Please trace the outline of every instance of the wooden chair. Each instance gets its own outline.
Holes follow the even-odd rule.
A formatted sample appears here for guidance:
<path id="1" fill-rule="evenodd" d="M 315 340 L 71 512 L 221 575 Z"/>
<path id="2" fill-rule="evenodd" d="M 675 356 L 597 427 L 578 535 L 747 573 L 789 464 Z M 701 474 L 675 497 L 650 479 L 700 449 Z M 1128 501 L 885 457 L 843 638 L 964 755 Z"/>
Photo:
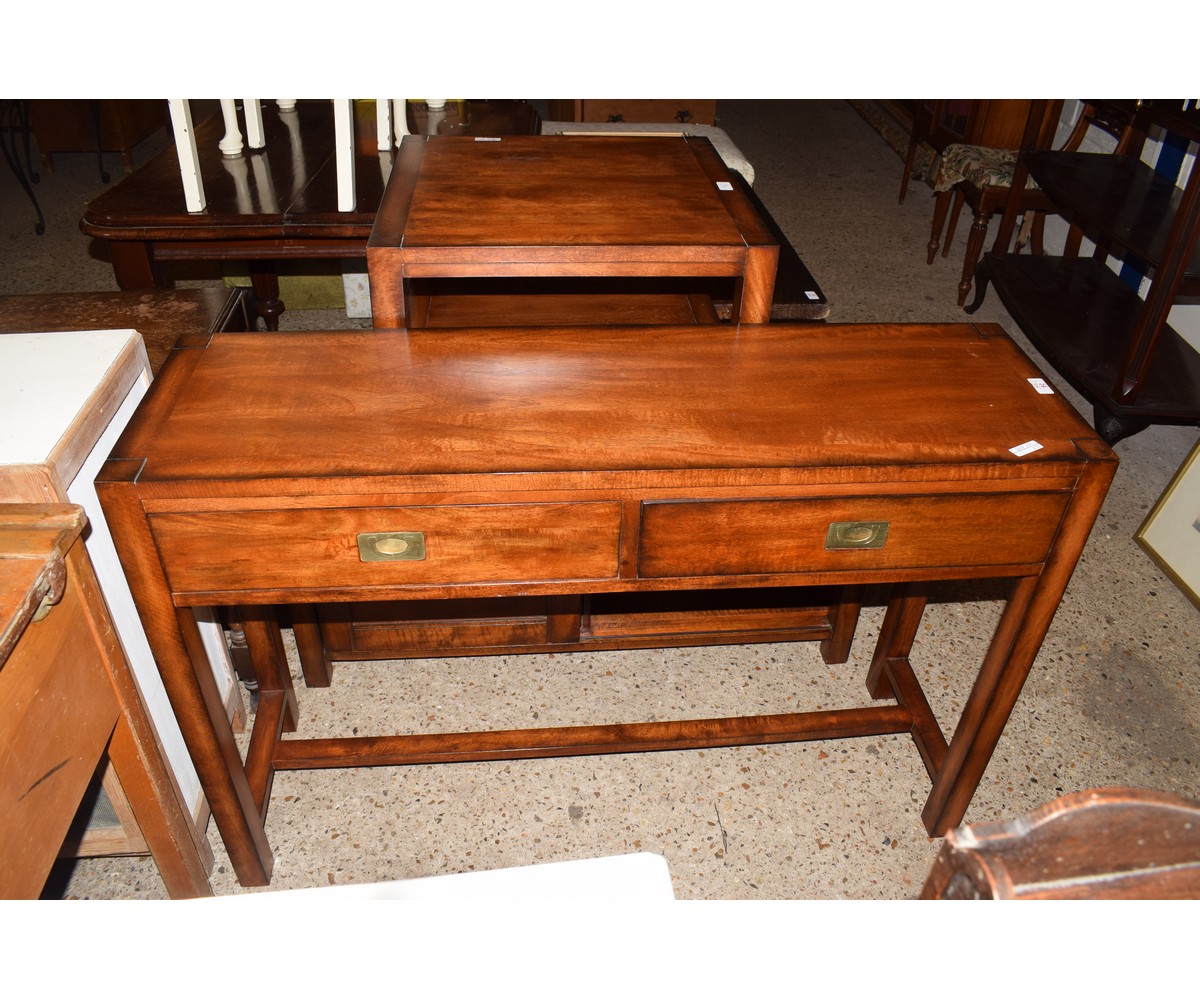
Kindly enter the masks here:
<path id="1" fill-rule="evenodd" d="M 991 217 L 1006 206 L 1018 151 L 965 144 L 953 144 L 945 148 L 934 185 L 937 195 L 926 262 L 932 264 L 940 243 L 942 229 L 949 211 L 950 219 L 942 249 L 942 257 L 948 255 L 964 200 L 973 210 L 973 222 L 965 252 L 962 276 L 958 288 L 958 305 L 963 305 L 970 290 Z M 1060 148 L 1064 151 L 1077 151 L 1089 129 L 1095 126 L 1122 142 L 1132 120 L 1132 103 L 1127 101 L 1087 101 L 1071 132 Z M 1041 253 L 1045 213 L 1056 210 L 1048 198 L 1035 187 L 1029 186 L 1019 207 L 1025 218 L 1014 247 L 1018 252 L 1031 242 L 1033 253 Z M 1053 101 L 1050 105 L 1034 148 L 1050 148 L 1063 102 Z M 1078 248 L 1078 234 L 1073 232 L 1071 238 Z"/>
<path id="2" fill-rule="evenodd" d="M 948 255 L 963 202 L 967 203 L 973 211 L 973 222 L 968 238 L 961 279 L 958 288 L 958 305 L 963 305 L 970 290 L 991 217 L 1006 206 L 1018 151 L 967 144 L 952 144 L 944 149 L 934 184 L 936 199 L 930 239 L 927 249 L 927 263 L 932 264 L 937 253 L 948 211 L 950 220 L 942 251 L 943 258 Z M 1043 213 L 1054 210 L 1053 202 L 1035 187 L 1028 187 L 1020 206 L 1027 220 L 1021 237 L 1032 238 L 1034 252 L 1042 252 L 1042 219 L 1035 226 L 1031 213 Z M 1038 148 L 1046 148 L 1052 141 L 1062 107 L 1062 100 L 1051 103 L 1038 134 Z M 1086 128 L 1073 130 L 1071 138 L 1081 140 Z M 1024 244 L 1020 237 L 1017 244 L 1018 251 Z"/>
<path id="3" fill-rule="evenodd" d="M 963 826 L 948 833 L 921 893 L 921 899 L 1200 899 L 1200 803 L 1172 794 L 1128 788 L 1103 788 L 1068 794 L 1014 821 Z"/>

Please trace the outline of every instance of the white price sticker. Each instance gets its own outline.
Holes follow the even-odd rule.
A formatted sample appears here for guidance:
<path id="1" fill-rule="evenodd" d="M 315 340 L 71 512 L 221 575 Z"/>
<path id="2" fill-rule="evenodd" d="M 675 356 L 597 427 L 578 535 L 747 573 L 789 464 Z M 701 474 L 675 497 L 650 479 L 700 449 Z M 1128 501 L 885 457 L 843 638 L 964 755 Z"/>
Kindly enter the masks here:
<path id="1" fill-rule="evenodd" d="M 1041 449 L 1043 446 L 1035 440 L 1031 440 L 1022 444 L 1009 448 L 1010 452 L 1019 457 L 1026 455 Z"/>
<path id="2" fill-rule="evenodd" d="M 719 181 L 715 183 L 718 190 L 729 191 L 733 190 L 733 186 L 732 183 L 725 181 Z"/>
<path id="3" fill-rule="evenodd" d="M 1054 389 L 1043 379 L 1039 377 L 1034 377 L 1027 380 L 1038 394 L 1054 394 Z"/>

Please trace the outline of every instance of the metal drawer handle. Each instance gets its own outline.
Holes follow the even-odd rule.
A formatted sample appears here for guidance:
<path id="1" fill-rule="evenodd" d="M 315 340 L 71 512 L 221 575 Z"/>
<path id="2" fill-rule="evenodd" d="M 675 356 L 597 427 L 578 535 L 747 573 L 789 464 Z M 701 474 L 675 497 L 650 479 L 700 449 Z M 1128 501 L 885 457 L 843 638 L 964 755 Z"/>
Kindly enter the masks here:
<path id="1" fill-rule="evenodd" d="M 880 548 L 884 546 L 890 522 L 882 521 L 831 522 L 828 530 L 825 545 L 826 549 L 855 549 Z"/>
<path id="2" fill-rule="evenodd" d="M 421 560 L 425 559 L 425 535 L 420 532 L 375 532 L 358 534 L 357 539 L 360 560 L 366 562 L 388 561 Z"/>

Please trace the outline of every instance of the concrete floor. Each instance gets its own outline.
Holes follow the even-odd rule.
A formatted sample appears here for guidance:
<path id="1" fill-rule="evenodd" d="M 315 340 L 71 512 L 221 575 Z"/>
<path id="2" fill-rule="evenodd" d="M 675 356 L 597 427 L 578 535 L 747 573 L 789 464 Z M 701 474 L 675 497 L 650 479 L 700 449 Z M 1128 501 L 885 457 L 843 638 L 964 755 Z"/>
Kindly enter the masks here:
<path id="1" fill-rule="evenodd" d="M 677 898 L 687 900 L 898 900 L 917 895 L 941 842 L 926 836 L 919 815 L 930 784 L 911 739 L 897 736 L 850 741 L 555 760 L 282 773 L 276 778 L 267 827 L 276 857 L 272 890 L 392 880 L 644 851 L 666 857 Z M 1197 797 L 1200 750 L 1200 613 L 1135 543 L 1134 533 L 1198 438 L 1196 428 L 1159 426 L 1117 443 L 1121 467 L 1051 631 L 967 815 L 968 823 L 1012 818 L 1066 792 L 1104 785 L 1137 786 Z M 811 645 L 769 645 L 339 665 L 330 690 L 301 692 L 302 736 L 333 727 L 427 725 L 525 725 L 534 711 L 541 725 L 697 713 L 727 714 L 868 703 L 862 679 L 883 611 L 877 602 L 865 609 L 850 664 L 829 668 Z M 963 321 L 955 296 L 967 226 L 962 224 L 950 256 L 925 264 L 933 198 L 920 183 L 897 205 L 901 166 L 897 156 L 846 102 L 720 101 L 718 122 L 754 166 L 756 189 L 832 302 L 831 322 Z M 76 227 L 85 202 L 103 189 L 90 156 L 62 156 L 36 189 L 47 215 L 47 233 L 34 237 L 32 210 L 6 171 L 1 176 L 3 263 L 0 290 L 9 293 L 114 289 L 111 267 Z M 927 612 L 913 660 L 933 707 L 948 729 L 961 709 L 1000 606 L 994 589 L 949 589 Z M 70 899 L 152 899 L 165 893 L 150 859 L 94 859 L 78 862 L 61 892 Z M 992 293 L 973 319 L 1002 324 L 1034 357 L 1053 384 L 1088 416 L 1089 409 L 1028 346 Z M 283 313 L 285 329 L 363 326 L 334 310 Z M 237 883 L 212 825 L 216 894 L 247 893 Z"/>

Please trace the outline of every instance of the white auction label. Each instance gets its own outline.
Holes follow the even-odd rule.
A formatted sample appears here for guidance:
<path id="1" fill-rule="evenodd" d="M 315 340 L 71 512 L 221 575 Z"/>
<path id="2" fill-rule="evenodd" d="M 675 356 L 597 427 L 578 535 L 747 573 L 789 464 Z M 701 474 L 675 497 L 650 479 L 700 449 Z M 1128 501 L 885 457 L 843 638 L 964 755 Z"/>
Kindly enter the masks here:
<path id="1" fill-rule="evenodd" d="M 1019 457 L 1029 454 L 1035 451 L 1040 450 L 1043 446 L 1035 440 L 1031 440 L 1022 444 L 1009 448 L 1010 452 Z"/>
<path id="2" fill-rule="evenodd" d="M 1035 377 L 1027 380 L 1036 391 L 1040 394 L 1054 394 L 1054 390 L 1043 378 Z"/>
<path id="3" fill-rule="evenodd" d="M 733 190 L 733 185 L 729 182 L 723 181 L 719 181 L 715 183 L 719 190 L 729 191 Z"/>

